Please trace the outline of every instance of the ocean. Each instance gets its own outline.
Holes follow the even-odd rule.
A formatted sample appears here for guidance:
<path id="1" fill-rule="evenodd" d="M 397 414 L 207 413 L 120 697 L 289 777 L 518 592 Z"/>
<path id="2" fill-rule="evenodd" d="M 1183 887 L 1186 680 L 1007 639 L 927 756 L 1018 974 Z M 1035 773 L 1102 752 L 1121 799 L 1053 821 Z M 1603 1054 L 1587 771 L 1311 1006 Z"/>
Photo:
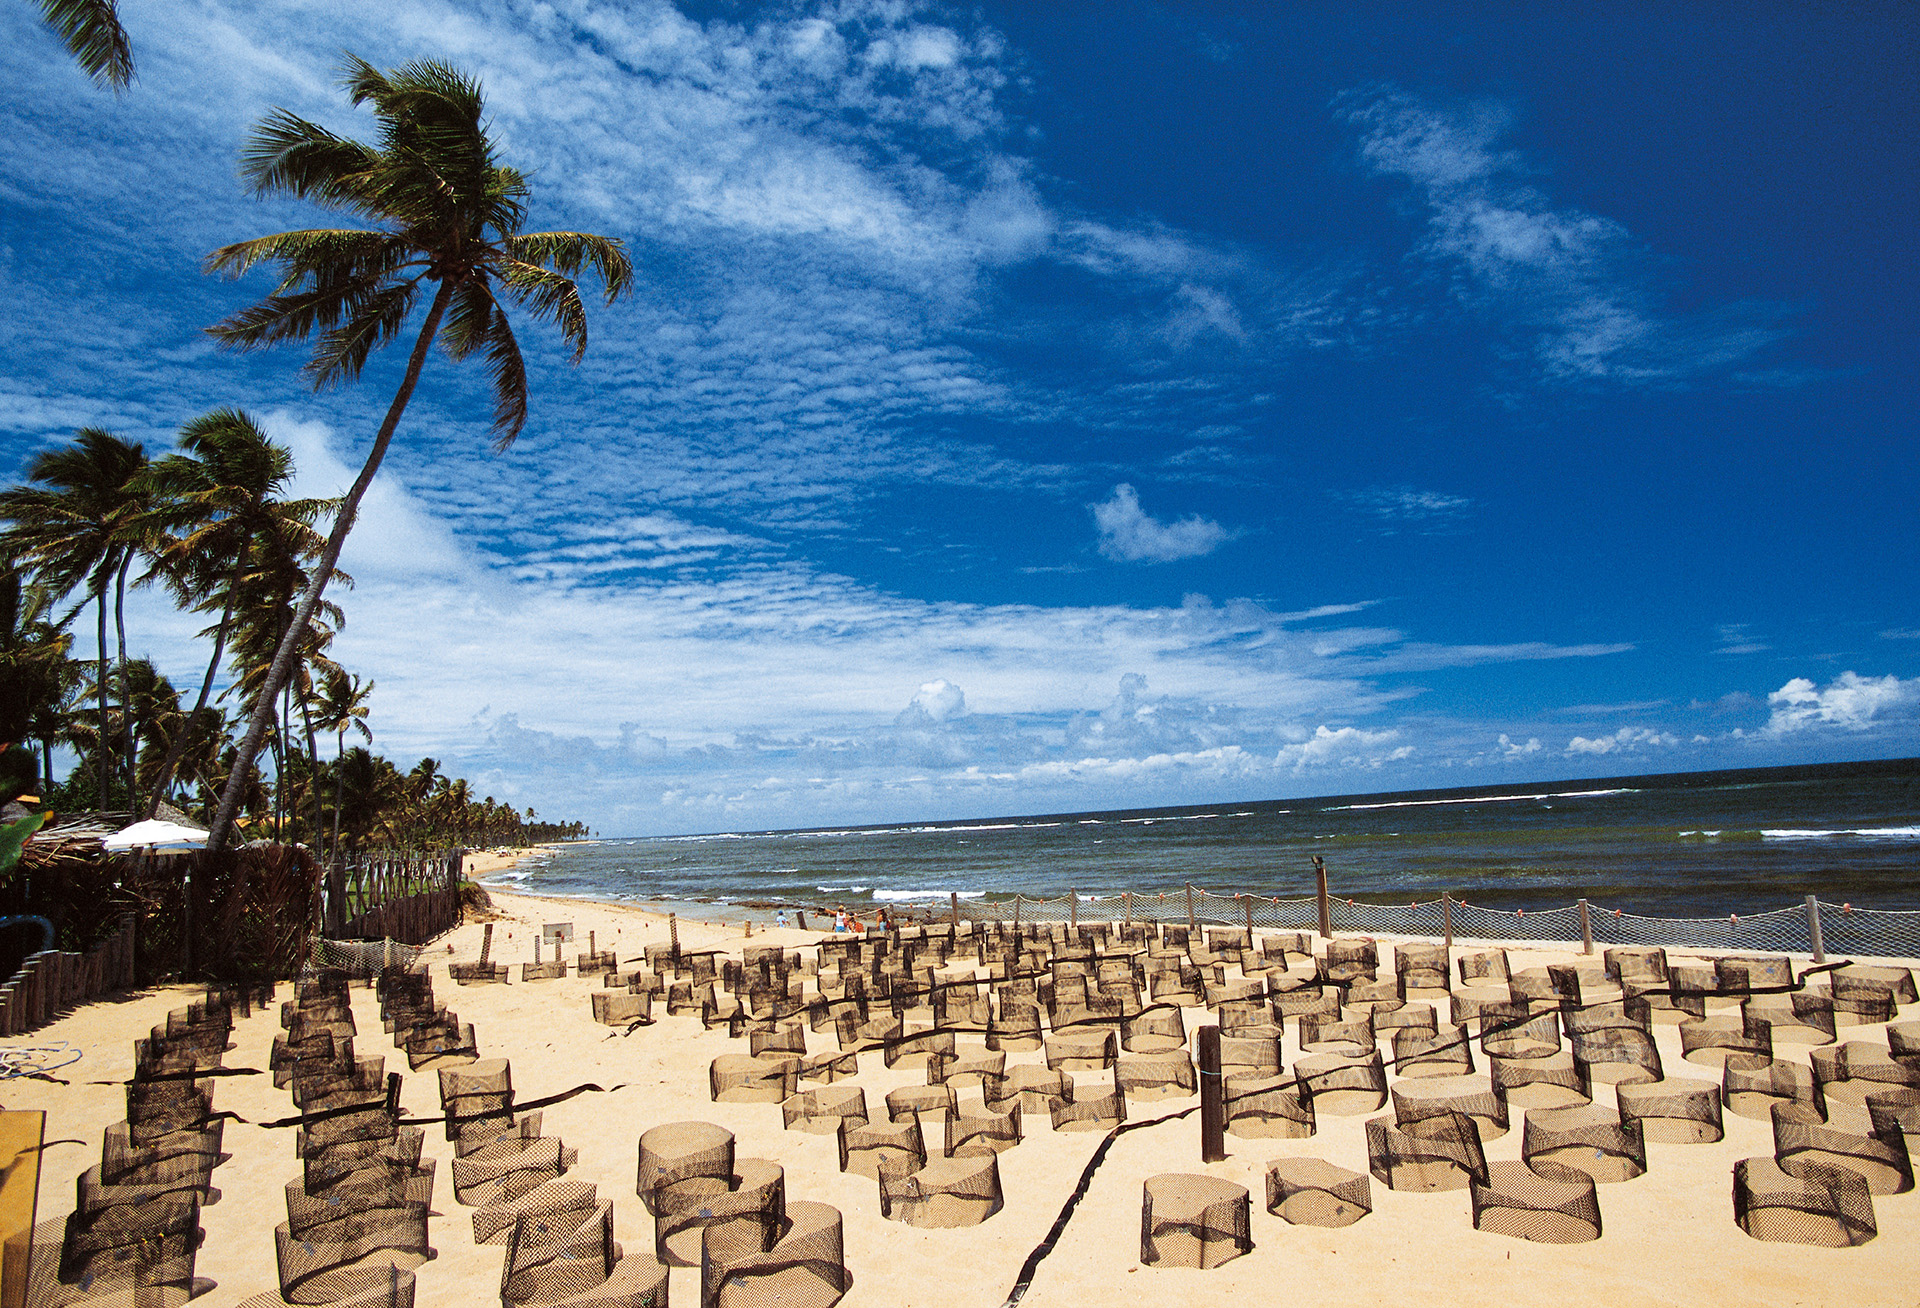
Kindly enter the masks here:
<path id="1" fill-rule="evenodd" d="M 646 905 L 691 916 L 768 920 L 779 909 L 874 911 L 880 905 L 945 907 L 950 893 L 971 900 L 1181 892 L 1188 883 L 1212 891 L 1290 898 L 1314 893 L 1313 857 L 1323 858 L 1335 896 L 1382 903 L 1436 900 L 1443 893 L 1482 907 L 1533 912 L 1587 898 L 1599 909 L 1662 917 L 1715 917 L 1797 905 L 1809 894 L 1863 908 L 1920 910 L 1920 759 L 1909 759 L 1117 811 L 789 831 L 728 832 L 697 836 L 612 838 L 573 842 L 488 881 L 502 889 Z"/>

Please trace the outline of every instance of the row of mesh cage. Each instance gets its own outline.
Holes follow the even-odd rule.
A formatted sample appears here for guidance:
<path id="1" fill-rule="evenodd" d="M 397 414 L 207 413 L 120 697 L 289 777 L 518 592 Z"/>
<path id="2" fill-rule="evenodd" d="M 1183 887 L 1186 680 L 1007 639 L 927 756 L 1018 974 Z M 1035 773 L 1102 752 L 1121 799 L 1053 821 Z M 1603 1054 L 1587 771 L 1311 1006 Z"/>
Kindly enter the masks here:
<path id="1" fill-rule="evenodd" d="M 1920 911 L 1866 909 L 1819 900 L 1816 915 L 1804 904 L 1754 913 L 1705 918 L 1665 918 L 1640 915 L 1595 904 L 1586 905 L 1585 926 L 1596 944 L 1794 953 L 1815 953 L 1815 921 L 1825 954 L 1908 957 L 1920 955 Z M 1189 892 L 1135 893 L 959 901 L 959 914 L 968 919 L 1006 923 L 1110 922 L 1165 923 L 1278 930 L 1318 930 L 1321 902 L 1315 897 L 1284 898 L 1212 892 L 1195 887 Z M 1328 900 L 1330 923 L 1335 933 L 1568 943 L 1584 940 L 1581 903 L 1537 911 L 1491 909 L 1451 899 L 1386 905 L 1336 898 Z"/>

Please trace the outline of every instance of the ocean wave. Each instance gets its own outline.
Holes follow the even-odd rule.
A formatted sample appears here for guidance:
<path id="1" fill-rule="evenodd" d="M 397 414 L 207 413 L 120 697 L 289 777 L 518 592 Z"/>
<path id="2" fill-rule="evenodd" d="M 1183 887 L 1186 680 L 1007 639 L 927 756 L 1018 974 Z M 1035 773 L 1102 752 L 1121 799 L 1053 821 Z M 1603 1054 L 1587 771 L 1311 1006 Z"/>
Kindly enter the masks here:
<path id="1" fill-rule="evenodd" d="M 1320 811 L 1326 812 L 1452 805 L 1513 802 L 1556 798 L 1593 797 L 1638 793 L 1635 788 L 1612 788 L 1567 792 L 1526 793 L 1464 798 L 1397 801 L 1331 806 Z"/>
<path id="2" fill-rule="evenodd" d="M 898 890 L 873 891 L 871 898 L 877 902 L 893 902 L 928 899 L 935 900 L 943 900 L 956 893 L 959 899 L 976 899 L 984 897 L 984 891 Z"/>
<path id="3" fill-rule="evenodd" d="M 1781 840 L 1812 840 L 1843 837 L 1890 839 L 1920 839 L 1920 825 L 1882 828 L 1802 829 L 1763 829 L 1760 834 L 1764 839 Z"/>

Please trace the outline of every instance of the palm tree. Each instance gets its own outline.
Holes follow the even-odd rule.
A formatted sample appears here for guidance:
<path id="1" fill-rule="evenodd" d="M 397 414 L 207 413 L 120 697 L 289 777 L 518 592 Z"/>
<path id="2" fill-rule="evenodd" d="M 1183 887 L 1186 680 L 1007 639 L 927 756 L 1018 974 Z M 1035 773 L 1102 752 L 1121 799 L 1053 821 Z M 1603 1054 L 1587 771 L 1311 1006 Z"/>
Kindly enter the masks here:
<path id="1" fill-rule="evenodd" d="M 150 477 L 160 497 L 156 562 L 149 576 L 163 579 L 181 607 L 221 614 L 211 633 L 215 645 L 187 726 L 156 776 L 149 818 L 171 783 L 183 748 L 198 727 L 224 654 L 233 615 L 248 566 L 265 541 L 289 540 L 303 558 L 318 555 L 322 541 L 311 525 L 333 502 L 315 499 L 277 500 L 293 471 L 290 452 L 270 440 L 248 414 L 228 406 L 192 420 L 181 429 L 180 452 L 154 462 Z"/>
<path id="2" fill-rule="evenodd" d="M 242 173 L 256 194 L 291 194 L 358 217 L 373 228 L 293 231 L 228 245 L 209 255 L 208 270 L 236 277 L 258 264 L 276 265 L 282 278 L 270 296 L 209 329 L 224 347 L 247 350 L 320 335 L 306 370 L 317 388 L 356 379 L 371 352 L 399 337 L 428 282 L 435 287 L 399 385 L 360 472 L 341 505 L 319 567 L 269 671 L 267 690 L 241 744 L 241 772 L 256 758 L 267 728 L 273 697 L 292 673 L 299 631 L 305 629 L 417 384 L 429 349 L 437 338 L 456 362 L 480 352 L 494 386 L 496 450 L 509 446 L 527 421 L 525 366 L 500 296 L 559 328 L 578 362 L 587 343 L 586 313 L 573 277 L 588 266 L 601 278 L 609 303 L 629 288 L 632 268 L 620 240 L 573 232 L 521 233 L 529 190 L 519 171 L 496 162 L 478 82 L 437 61 L 415 61 L 386 73 L 350 55 L 342 82 L 355 106 L 371 105 L 378 123 L 379 144 L 365 145 L 278 109 L 256 127 L 243 156 Z M 245 783 L 236 773 L 214 819 L 209 846 L 224 845 Z"/>
<path id="3" fill-rule="evenodd" d="M 124 91 L 131 82 L 134 70 L 129 41 L 118 19 L 116 0 L 37 0 L 45 22 L 60 35 L 68 50 L 84 70 L 97 82 L 110 86 L 116 91 Z"/>
<path id="4" fill-rule="evenodd" d="M 321 678 L 316 705 L 319 729 L 335 731 L 336 735 L 334 818 L 331 856 L 337 858 L 340 833 L 341 792 L 344 776 L 345 737 L 349 729 L 356 730 L 368 744 L 372 744 L 373 734 L 367 722 L 370 711 L 369 702 L 376 683 L 364 682 L 336 665 Z"/>
<path id="5" fill-rule="evenodd" d="M 71 686 L 70 635 L 47 620 L 55 599 L 41 586 L 24 584 L 17 570 L 0 561 L 0 751 L 39 737 L 46 766 L 34 768 L 43 785 L 51 785 L 51 743 L 48 737 L 56 729 Z"/>
<path id="6" fill-rule="evenodd" d="M 10 554 L 33 567 L 39 580 L 54 594 L 67 595 L 80 588 L 84 594 L 74 611 L 91 599 L 97 604 L 96 681 L 100 731 L 97 751 L 101 807 L 109 805 L 111 756 L 107 725 L 106 593 L 109 582 L 124 578 L 146 499 L 140 487 L 147 462 L 142 448 L 99 428 L 80 428 L 71 447 L 39 453 L 28 466 L 28 480 L 41 485 L 14 487 L 0 493 L 0 516 L 12 524 L 3 535 Z"/>

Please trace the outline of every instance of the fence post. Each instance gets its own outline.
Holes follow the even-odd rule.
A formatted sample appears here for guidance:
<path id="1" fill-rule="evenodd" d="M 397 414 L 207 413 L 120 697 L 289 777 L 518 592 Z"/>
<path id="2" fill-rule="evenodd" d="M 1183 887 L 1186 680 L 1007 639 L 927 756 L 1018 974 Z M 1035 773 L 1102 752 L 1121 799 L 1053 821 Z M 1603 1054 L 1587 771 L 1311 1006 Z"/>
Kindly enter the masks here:
<path id="1" fill-rule="evenodd" d="M 1130 890 L 1122 893 L 1125 904 L 1126 924 L 1129 928 L 1133 923 L 1133 914 Z"/>
<path id="2" fill-rule="evenodd" d="M 1252 894 L 1245 894 L 1243 898 L 1248 948 L 1252 949 L 1254 925 L 1254 902 Z"/>
<path id="3" fill-rule="evenodd" d="M 1319 927 L 1322 938 L 1328 939 L 1332 937 L 1331 912 L 1327 874 L 1322 856 L 1314 855 L 1312 861 L 1315 870 L 1319 918 Z"/>
<path id="4" fill-rule="evenodd" d="M 1070 888 L 1069 893 L 1069 924 L 1072 931 L 1077 934 L 1078 918 L 1078 899 L 1077 890 Z"/>
<path id="5" fill-rule="evenodd" d="M 1588 900 L 1581 898 L 1578 902 L 1579 916 L 1583 948 L 1583 954 L 1590 956 L 1594 951 L 1589 906 Z"/>
<path id="6" fill-rule="evenodd" d="M 1014 902 L 1014 908 L 1013 925 L 1017 936 L 1020 920 L 1021 895 L 1016 891 Z"/>
<path id="7" fill-rule="evenodd" d="M 1805 902 L 1808 920 L 1812 958 L 1816 965 L 1824 964 L 1826 960 L 1820 914 L 1816 895 L 1805 896 Z"/>
<path id="8" fill-rule="evenodd" d="M 1193 905 L 1193 888 L 1190 882 L 1185 885 L 1186 912 L 1187 924 L 1190 939 L 1196 928 L 1195 917 Z"/>
<path id="9" fill-rule="evenodd" d="M 950 908 L 951 924 L 957 928 L 960 923 L 960 917 L 957 892 L 950 892 Z"/>
<path id="10" fill-rule="evenodd" d="M 1450 893 L 1443 892 L 1442 904 L 1443 911 L 1444 944 L 1448 953 L 1450 969 L 1451 963 L 1451 952 L 1453 945 L 1453 930 Z"/>
<path id="11" fill-rule="evenodd" d="M 1221 1031 L 1217 1023 L 1199 1027 L 1197 1034 L 1197 1047 L 1201 1102 L 1201 1159 L 1203 1163 L 1222 1162 L 1227 1156 L 1224 1141 L 1224 1091 L 1221 1063 Z"/>

